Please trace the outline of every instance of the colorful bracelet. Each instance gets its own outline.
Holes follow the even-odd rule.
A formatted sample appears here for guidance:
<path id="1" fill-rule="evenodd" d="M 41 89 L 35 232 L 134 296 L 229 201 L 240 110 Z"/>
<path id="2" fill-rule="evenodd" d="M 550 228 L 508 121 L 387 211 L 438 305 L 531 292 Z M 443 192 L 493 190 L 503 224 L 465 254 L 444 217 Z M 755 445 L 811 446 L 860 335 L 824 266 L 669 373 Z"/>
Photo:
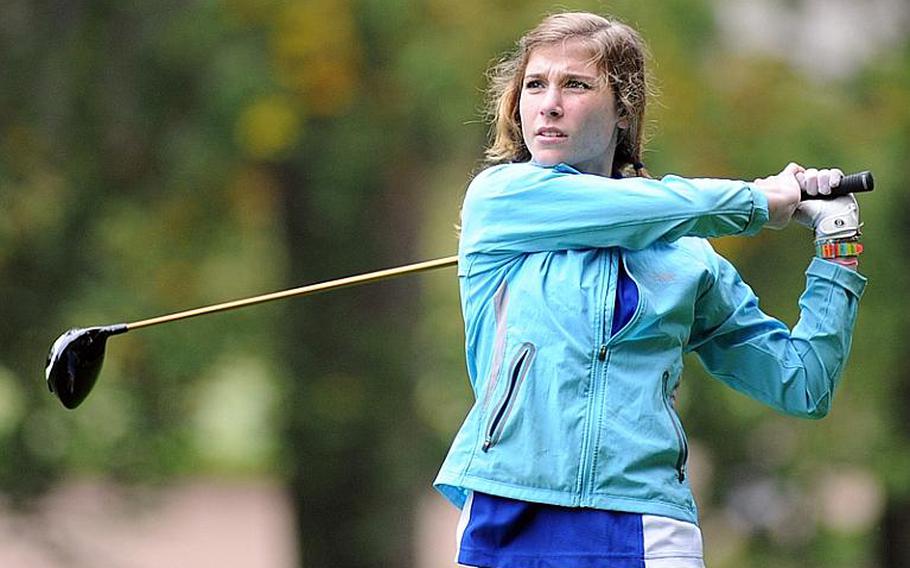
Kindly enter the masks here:
<path id="1" fill-rule="evenodd" d="M 841 257 L 855 257 L 860 255 L 864 249 L 863 245 L 857 241 L 830 241 L 828 242 L 816 243 L 816 255 L 821 258 L 825 259 L 829 259 Z"/>

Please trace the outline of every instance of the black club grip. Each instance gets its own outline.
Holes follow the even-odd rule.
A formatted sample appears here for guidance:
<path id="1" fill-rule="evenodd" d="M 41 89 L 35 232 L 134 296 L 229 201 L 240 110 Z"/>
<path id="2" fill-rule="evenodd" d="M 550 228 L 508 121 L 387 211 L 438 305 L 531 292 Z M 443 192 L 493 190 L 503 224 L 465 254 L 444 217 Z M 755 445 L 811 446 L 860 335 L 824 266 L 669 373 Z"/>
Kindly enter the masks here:
<path id="1" fill-rule="evenodd" d="M 874 188 L 874 179 L 871 171 L 868 170 L 844 176 L 837 187 L 832 188 L 831 194 L 827 195 L 819 195 L 811 196 L 804 192 L 801 195 L 801 200 L 818 199 L 831 199 L 848 194 L 853 193 L 871 192 Z"/>

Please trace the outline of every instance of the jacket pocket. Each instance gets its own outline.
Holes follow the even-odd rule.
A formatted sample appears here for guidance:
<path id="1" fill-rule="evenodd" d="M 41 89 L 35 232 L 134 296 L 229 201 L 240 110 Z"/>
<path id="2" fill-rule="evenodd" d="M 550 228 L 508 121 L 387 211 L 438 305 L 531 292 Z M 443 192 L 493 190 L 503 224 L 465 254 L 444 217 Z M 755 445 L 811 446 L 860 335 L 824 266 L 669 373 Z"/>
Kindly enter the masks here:
<path id="1" fill-rule="evenodd" d="M 672 397 L 669 385 L 670 375 L 669 371 L 664 371 L 662 376 L 663 388 L 662 397 L 663 403 L 674 429 L 676 435 L 679 449 L 675 466 L 678 480 L 681 484 L 685 479 L 686 466 L 688 458 L 688 446 L 684 431 L 679 417 L 671 401 Z"/>
<path id="2" fill-rule="evenodd" d="M 527 342 L 522 344 L 509 367 L 508 384 L 500 401 L 494 408 L 487 425 L 482 451 L 486 452 L 499 441 L 502 435 L 507 418 L 512 412 L 518 391 L 528 372 L 536 350 L 533 344 Z"/>

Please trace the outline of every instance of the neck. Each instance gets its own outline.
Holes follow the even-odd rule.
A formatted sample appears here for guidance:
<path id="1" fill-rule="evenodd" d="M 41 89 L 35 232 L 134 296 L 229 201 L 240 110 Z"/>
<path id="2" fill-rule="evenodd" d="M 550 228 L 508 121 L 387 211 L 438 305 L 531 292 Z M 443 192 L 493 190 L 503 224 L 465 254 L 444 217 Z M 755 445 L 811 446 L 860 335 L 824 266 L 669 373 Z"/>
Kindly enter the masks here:
<path id="1" fill-rule="evenodd" d="M 606 177 L 612 177 L 613 171 L 613 166 L 615 154 L 615 147 L 611 146 L 599 159 L 585 161 L 574 164 L 568 164 L 581 172 Z"/>

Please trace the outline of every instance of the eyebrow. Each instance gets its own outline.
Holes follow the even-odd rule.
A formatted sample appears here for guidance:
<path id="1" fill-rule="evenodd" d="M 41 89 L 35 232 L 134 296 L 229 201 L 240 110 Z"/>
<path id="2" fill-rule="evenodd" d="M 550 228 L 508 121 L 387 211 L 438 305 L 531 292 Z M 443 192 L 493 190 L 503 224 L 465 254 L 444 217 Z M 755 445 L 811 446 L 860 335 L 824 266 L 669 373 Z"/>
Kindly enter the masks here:
<path id="1" fill-rule="evenodd" d="M 575 79 L 595 83 L 597 82 L 597 77 L 589 75 L 577 73 L 573 73 L 557 73 L 557 76 L 564 79 Z M 524 75 L 524 79 L 538 79 L 547 78 L 548 73 L 536 72 L 534 73 L 527 73 Z"/>

